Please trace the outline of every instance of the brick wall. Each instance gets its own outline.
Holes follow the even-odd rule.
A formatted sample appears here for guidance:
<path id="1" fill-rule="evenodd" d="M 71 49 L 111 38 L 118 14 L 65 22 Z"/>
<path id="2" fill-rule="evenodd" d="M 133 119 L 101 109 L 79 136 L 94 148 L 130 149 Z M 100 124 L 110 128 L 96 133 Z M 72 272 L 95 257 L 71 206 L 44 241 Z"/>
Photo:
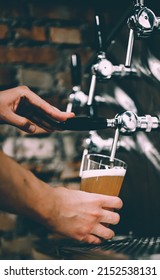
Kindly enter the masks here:
<path id="1" fill-rule="evenodd" d="M 58 4 L 54 1 L 45 1 L 45 4 L 41 1 L 8 1 L 0 4 L 0 76 L 0 90 L 21 84 L 25 84 L 33 89 L 42 96 L 56 96 L 60 94 L 66 95 L 71 87 L 69 63 L 71 54 L 76 51 L 82 52 L 82 63 L 86 62 L 92 54 L 88 38 L 85 37 L 86 30 L 88 27 L 92 12 L 89 8 L 81 8 L 81 12 L 76 6 L 62 4 Z M 58 82 L 59 77 L 63 78 L 63 82 Z M 61 74 L 57 78 L 57 72 Z M 85 49 L 85 54 L 83 54 Z"/>
<path id="2" fill-rule="evenodd" d="M 0 90 L 11 88 L 20 85 L 25 85 L 42 97 L 62 110 L 66 110 L 67 102 L 72 87 L 70 63 L 71 55 L 76 52 L 80 55 L 82 68 L 82 90 L 87 93 L 89 88 L 91 69 L 90 61 L 96 53 L 95 44 L 94 16 L 97 6 L 96 1 L 90 5 L 89 1 L 84 1 L 76 4 L 72 1 L 54 1 L 11 1 L 8 0 L 0 4 Z M 61 178 L 68 179 L 78 175 L 79 165 L 74 167 L 71 162 L 80 161 L 83 149 L 82 143 L 86 133 L 72 133 L 66 132 L 40 136 L 28 136 L 22 135 L 20 131 L 13 127 L 5 126 L 0 126 L 0 139 L 2 147 L 4 151 L 26 167 L 30 169 L 38 176 L 47 181 L 59 180 L 60 173 L 63 173 Z M 105 10 L 106 24 L 108 21 L 108 14 Z M 100 1 L 106 9 L 105 1 Z M 86 70 L 88 63 L 90 64 L 87 71 Z"/>
<path id="3" fill-rule="evenodd" d="M 94 0 L 91 6 L 89 1 L 84 1 L 76 4 L 72 1 L 55 1 L 17 1 L 8 0 L 0 4 L 0 90 L 2 90 L 20 85 L 25 85 L 42 97 L 62 110 L 66 110 L 68 97 L 72 87 L 71 79 L 70 64 L 71 55 L 76 52 L 80 55 L 82 68 L 82 90 L 87 93 L 89 88 L 91 69 L 90 61 L 96 53 L 95 42 L 94 17 L 97 4 Z M 15 154 L 15 142 L 23 137 L 17 129 L 6 126 L 1 126 L 1 142 L 6 145 L 5 151 L 21 162 L 26 161 L 25 148 L 16 148 Z M 71 134 L 70 141 L 68 141 L 68 135 L 65 134 L 67 140 L 63 140 L 67 143 L 67 148 L 62 149 L 62 157 L 66 157 L 70 159 L 76 158 L 81 156 L 81 140 L 83 136 L 78 134 L 78 141 L 77 134 Z M 101 1 L 102 9 L 105 8 L 104 13 L 107 23 L 111 24 L 113 20 L 110 15 L 111 9 L 107 12 L 108 6 L 106 6 L 105 1 Z M 78 147 L 73 150 L 72 140 L 77 143 Z M 57 135 L 48 136 L 52 141 Z M 68 150 L 68 142 L 71 142 L 70 148 Z M 42 138 L 37 137 L 41 143 Z M 122 9 L 117 13 L 122 14 Z M 33 157 L 35 152 L 33 147 Z M 59 137 L 64 139 L 63 135 Z M 8 143 L 13 146 L 8 146 Z M 32 149 L 32 144 L 29 148 Z M 23 142 L 22 138 L 21 147 Z"/>
<path id="4" fill-rule="evenodd" d="M 1 90 L 24 84 L 43 98 L 63 110 L 66 110 L 67 103 L 69 94 L 72 89 L 70 63 L 71 55 L 76 52 L 80 55 L 82 68 L 82 89 L 87 95 L 89 89 L 91 73 L 91 69 L 96 53 L 95 22 L 94 16 L 97 10 L 103 14 L 105 26 L 104 27 L 104 37 L 107 37 L 124 14 L 124 11 L 128 9 L 128 1 L 124 0 L 115 4 L 113 0 L 106 4 L 106 1 L 93 1 L 91 6 L 90 1 L 82 1 L 77 3 L 70 1 L 53 1 L 49 0 L 43 1 L 7 0 L 0 3 L 0 90 Z M 125 60 L 128 37 L 128 32 L 127 24 L 124 24 L 116 35 L 115 42 L 108 47 L 107 52 L 107 56 L 116 64 L 124 64 Z M 70 141 L 68 141 L 68 133 L 66 139 L 67 147 L 62 150 L 62 157 L 67 153 L 66 157 L 73 159 L 81 156 L 81 141 L 83 138 L 83 134 L 79 135 L 77 141 L 77 134 L 71 134 Z M 12 151 L 11 155 L 22 161 L 25 157 L 20 148 L 21 155 L 16 156 L 14 151 L 15 140 L 17 137 L 24 137 L 14 128 L 8 128 L 8 126 L 1 126 L 1 142 L 4 142 L 6 138 L 11 137 L 14 143 L 12 147 L 6 149 Z M 114 88 L 117 81 L 111 81 L 108 83 L 102 84 L 98 84 L 96 88 L 96 93 L 101 94 L 108 94 L 114 96 Z M 146 99 L 144 90 L 140 90 L 139 94 L 136 96 L 136 100 L 143 99 L 142 108 L 147 105 L 147 110 L 148 114 L 152 110 L 151 105 L 150 98 Z M 134 45 L 134 51 L 133 55 L 136 59 L 140 59 L 141 55 L 145 53 L 141 41 L 136 41 Z M 105 105 L 100 110 L 100 114 L 113 117 L 117 112 L 117 108 L 114 109 Z M 130 85 L 130 80 L 124 82 L 120 81 L 120 85 L 123 83 L 124 88 L 132 95 L 136 89 L 137 83 L 132 80 L 132 88 Z M 157 2 L 153 1 L 151 7 L 155 12 Z M 74 143 L 78 143 L 78 147 L 73 150 L 72 139 Z M 147 85 L 147 90 L 153 90 L 153 85 Z M 52 142 L 56 134 L 48 137 Z M 71 142 L 70 150 L 68 147 L 68 142 Z M 144 86 L 142 81 L 140 89 Z M 156 99 L 155 106 L 158 104 Z M 62 133 L 60 137 L 64 138 Z M 8 141 L 6 146 L 8 147 Z"/>
<path id="5" fill-rule="evenodd" d="M 70 60 L 72 53 L 77 52 L 81 55 L 82 66 L 92 57 L 93 52 L 91 38 L 85 34 L 91 29 L 93 17 L 93 9 L 87 6 L 82 7 L 70 4 L 66 5 L 66 1 L 19 1 L 7 0 L 0 2 L 0 90 L 11 88 L 20 85 L 24 84 L 43 98 L 61 109 L 66 110 L 67 98 L 71 90 Z M 21 133 L 18 129 L 5 125 L 0 125 L 0 140 L 3 150 L 26 168 L 30 169 L 35 175 L 54 186 L 65 180 L 71 180 L 78 177 L 79 165 L 73 165 L 72 163 L 80 159 L 81 153 L 81 143 L 82 135 L 75 133 L 57 133 L 32 136 L 28 136 Z M 4 214 L 0 212 L 0 233 L 3 244 L 8 237 L 13 242 L 18 235 L 27 235 L 30 228 L 37 228 L 38 232 L 44 232 L 43 227 L 30 223 L 27 219 L 8 214 Z M 6 249 L 3 248 L 7 245 L 1 244 L 0 246 L 3 251 L 10 255 L 11 243 Z M 74 183 L 73 188 L 77 187 Z M 19 248 L 18 243 L 15 247 Z"/>

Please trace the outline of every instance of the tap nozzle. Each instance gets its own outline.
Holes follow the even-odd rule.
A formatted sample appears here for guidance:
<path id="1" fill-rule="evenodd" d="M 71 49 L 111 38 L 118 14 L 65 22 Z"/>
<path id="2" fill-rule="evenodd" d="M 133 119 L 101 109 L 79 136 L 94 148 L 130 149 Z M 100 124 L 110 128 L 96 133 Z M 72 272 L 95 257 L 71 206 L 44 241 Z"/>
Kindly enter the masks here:
<path id="1" fill-rule="evenodd" d="M 159 27 L 159 18 L 155 16 L 154 12 L 146 7 L 140 4 L 138 6 L 136 3 L 135 7 L 135 11 L 133 15 L 128 19 L 128 27 L 134 31 L 134 36 L 137 38 L 148 38 L 152 33 L 154 29 L 155 28 Z"/>
<path id="2" fill-rule="evenodd" d="M 126 111 L 124 112 L 116 115 L 115 118 L 115 127 L 119 127 L 120 132 L 124 134 L 130 134 L 138 130 L 149 132 L 153 129 L 158 129 L 160 126 L 160 122 L 158 118 L 159 117 L 154 117 L 149 115 L 141 116 L 137 116 L 134 112 L 130 111 Z"/>

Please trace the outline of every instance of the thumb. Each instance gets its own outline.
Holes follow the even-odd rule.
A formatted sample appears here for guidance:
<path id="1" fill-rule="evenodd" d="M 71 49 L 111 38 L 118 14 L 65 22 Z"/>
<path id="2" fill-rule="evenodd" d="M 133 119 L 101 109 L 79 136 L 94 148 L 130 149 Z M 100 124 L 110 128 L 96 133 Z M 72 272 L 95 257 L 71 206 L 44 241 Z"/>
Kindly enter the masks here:
<path id="1" fill-rule="evenodd" d="M 11 117 L 11 121 L 9 123 L 14 126 L 15 126 L 23 131 L 27 132 L 28 133 L 34 133 L 36 130 L 36 125 L 31 122 L 31 121 L 24 117 L 22 117 L 14 113 L 12 113 Z"/>

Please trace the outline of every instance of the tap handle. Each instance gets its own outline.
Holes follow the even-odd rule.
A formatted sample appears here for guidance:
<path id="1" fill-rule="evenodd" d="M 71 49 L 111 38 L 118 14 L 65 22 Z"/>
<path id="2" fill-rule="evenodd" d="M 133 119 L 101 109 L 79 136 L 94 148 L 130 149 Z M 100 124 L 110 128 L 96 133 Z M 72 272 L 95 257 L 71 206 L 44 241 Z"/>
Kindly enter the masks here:
<path id="1" fill-rule="evenodd" d="M 51 132 L 55 130 L 83 131 L 100 130 L 108 128 L 118 128 L 120 133 L 125 134 L 130 134 L 138 130 L 149 132 L 152 130 L 160 130 L 160 118 L 155 116 L 155 117 L 148 115 L 138 117 L 134 112 L 130 111 L 126 111 L 120 114 L 118 114 L 112 119 L 107 119 L 104 117 L 92 117 L 82 116 L 70 118 L 63 122 L 56 121 L 52 117 L 48 115 L 41 109 L 32 104 L 30 104 L 26 98 L 22 98 L 16 111 L 19 115 L 27 118 L 39 126 L 48 131 Z"/>
<path id="2" fill-rule="evenodd" d="M 98 130 L 105 129 L 108 127 L 108 123 L 106 118 L 102 117 L 95 117 L 97 118 L 92 117 L 88 117 L 84 116 L 85 117 L 79 116 L 81 117 L 76 117 L 68 119 L 60 125 L 62 129 L 66 130 L 79 131 L 83 131 Z"/>
<path id="3" fill-rule="evenodd" d="M 101 15 L 96 15 L 95 18 L 95 22 L 96 38 L 96 48 L 98 52 L 98 53 L 105 52 L 104 39 L 104 34 L 103 30 L 104 26 L 104 20 L 102 19 L 102 15 L 100 16 Z"/>
<path id="4" fill-rule="evenodd" d="M 42 109 L 38 108 L 32 104 L 29 103 L 26 98 L 22 98 L 16 111 L 16 113 L 20 115 L 27 118 L 39 126 L 48 131 L 51 132 L 55 130 L 63 130 L 78 131 L 82 131 L 99 130 L 107 128 L 110 124 L 107 119 L 102 117 L 98 118 L 83 116 L 78 117 L 70 118 L 63 122 L 60 122 L 55 120 L 50 116 L 45 113 Z"/>
<path id="5" fill-rule="evenodd" d="M 80 87 L 81 83 L 81 63 L 80 56 L 76 53 L 74 54 L 72 54 L 71 59 L 71 66 L 70 64 L 71 70 L 71 75 L 73 90 L 74 88 L 75 87 Z"/>

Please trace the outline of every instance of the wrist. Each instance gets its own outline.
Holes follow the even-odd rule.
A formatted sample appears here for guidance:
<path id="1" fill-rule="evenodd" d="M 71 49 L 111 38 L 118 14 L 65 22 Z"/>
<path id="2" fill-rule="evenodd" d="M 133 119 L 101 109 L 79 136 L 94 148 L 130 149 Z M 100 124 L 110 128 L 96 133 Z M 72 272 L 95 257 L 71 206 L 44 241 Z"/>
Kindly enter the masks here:
<path id="1" fill-rule="evenodd" d="M 59 187 L 52 187 L 41 181 L 41 189 L 39 193 L 39 199 L 41 203 L 36 203 L 36 208 L 35 206 L 33 211 L 32 209 L 32 218 L 34 218 L 39 222 L 44 225 L 51 230 L 57 232 L 63 232 L 63 230 L 59 228 L 59 222 L 63 216 L 64 218 L 66 214 L 65 209 L 66 199 L 68 195 L 69 190 L 63 187 L 57 186 Z"/>
<path id="2" fill-rule="evenodd" d="M 39 179 L 31 173 L 31 177 L 33 177 L 29 179 L 28 186 L 30 193 L 29 197 L 26 197 L 25 201 L 27 201 L 24 204 L 25 206 L 23 210 L 23 214 L 30 217 L 30 218 L 35 220 L 41 223 L 46 225 L 47 221 L 48 214 L 50 206 L 48 201 L 50 196 L 50 194 L 52 187 L 47 184 Z M 30 182 L 31 179 L 31 184 Z"/>

